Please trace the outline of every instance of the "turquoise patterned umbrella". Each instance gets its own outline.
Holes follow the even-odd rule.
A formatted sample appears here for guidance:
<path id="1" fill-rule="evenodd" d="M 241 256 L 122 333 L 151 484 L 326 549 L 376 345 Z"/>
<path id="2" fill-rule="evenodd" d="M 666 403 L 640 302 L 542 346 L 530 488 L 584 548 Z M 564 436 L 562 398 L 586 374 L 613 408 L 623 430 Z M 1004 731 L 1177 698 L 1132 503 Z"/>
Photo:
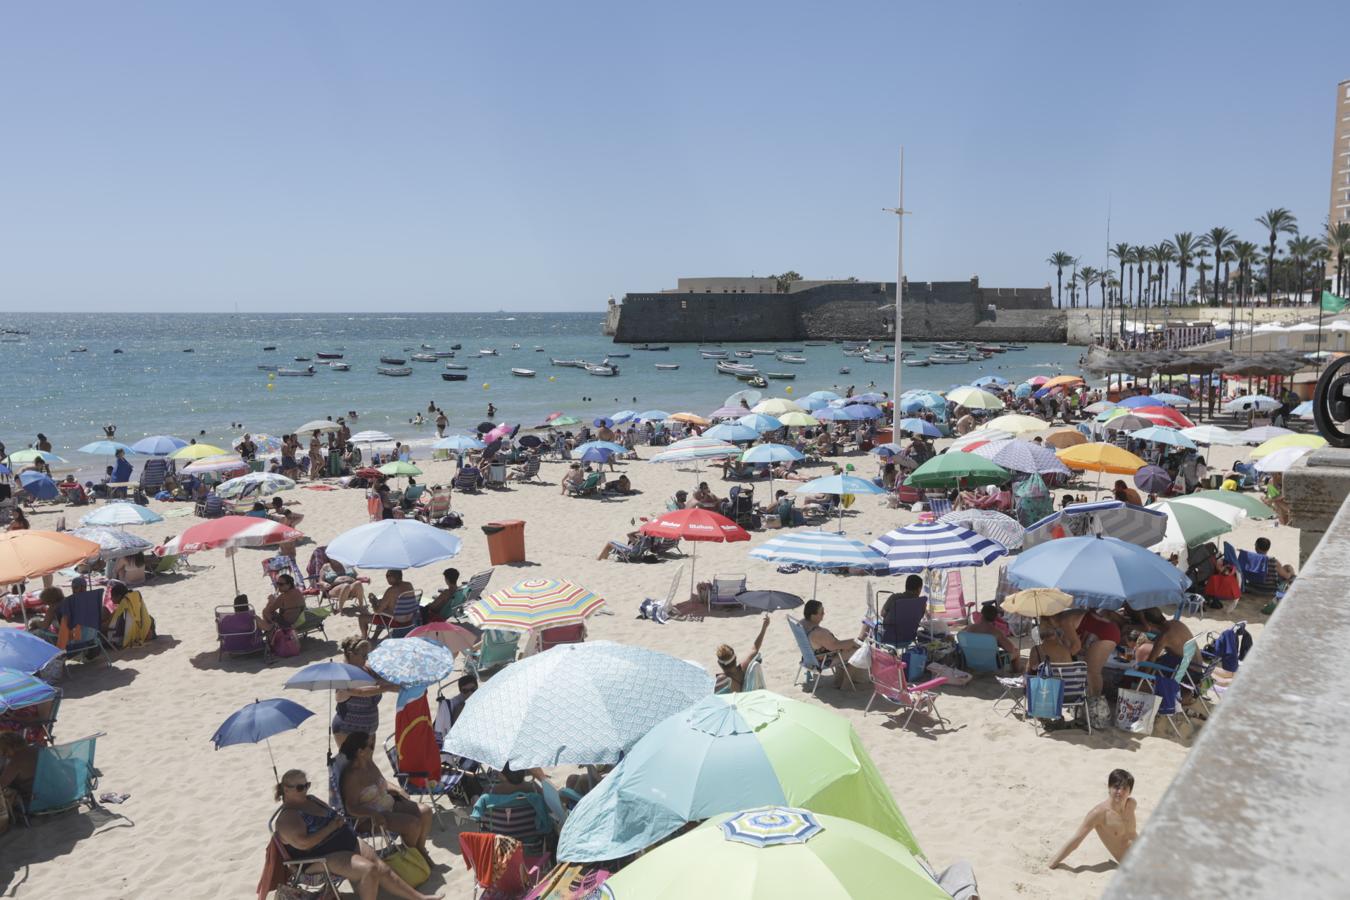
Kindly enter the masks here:
<path id="1" fill-rule="evenodd" d="M 386 638 L 370 653 L 367 662 L 371 670 L 385 680 L 403 687 L 425 686 L 438 683 L 451 673 L 455 657 L 445 646 L 419 638 Z"/>
<path id="2" fill-rule="evenodd" d="M 722 823 L 722 829 L 726 839 L 757 847 L 804 843 L 824 829 L 815 817 L 805 810 L 782 807 L 768 807 L 761 809 L 737 813 Z"/>

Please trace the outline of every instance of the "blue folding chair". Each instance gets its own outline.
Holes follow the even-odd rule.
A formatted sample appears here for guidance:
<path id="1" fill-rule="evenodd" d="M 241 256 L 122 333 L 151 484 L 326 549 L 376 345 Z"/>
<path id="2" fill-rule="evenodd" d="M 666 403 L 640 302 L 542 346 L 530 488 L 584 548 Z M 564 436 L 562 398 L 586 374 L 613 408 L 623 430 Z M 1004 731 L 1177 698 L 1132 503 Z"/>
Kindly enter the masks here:
<path id="1" fill-rule="evenodd" d="M 97 651 L 108 665 L 112 664 L 106 649 L 106 641 L 101 630 L 104 591 L 100 590 L 90 590 L 75 594 L 66 599 L 66 625 L 72 635 L 63 651 L 65 658 L 82 656 L 90 651 Z"/>
<path id="2" fill-rule="evenodd" d="M 794 686 L 805 672 L 811 681 L 811 692 L 813 696 L 827 668 L 842 671 L 852 688 L 853 682 L 846 663 L 840 651 L 831 651 L 823 656 L 818 656 L 801 621 L 788 616 L 786 620 L 801 654 L 801 658 L 797 674 L 794 678 Z"/>
<path id="3" fill-rule="evenodd" d="M 1000 648 L 996 636 L 963 631 L 957 634 L 957 642 L 964 661 L 964 667 L 972 673 L 988 673 L 1001 671 L 1006 663 L 1005 654 Z"/>
<path id="4" fill-rule="evenodd" d="M 78 807 L 82 803 L 86 803 L 92 808 L 99 806 L 94 794 L 98 776 L 94 764 L 96 741 L 105 733 L 98 733 L 67 743 L 38 749 L 31 801 L 24 805 L 25 822 L 28 816 L 60 812 Z"/>

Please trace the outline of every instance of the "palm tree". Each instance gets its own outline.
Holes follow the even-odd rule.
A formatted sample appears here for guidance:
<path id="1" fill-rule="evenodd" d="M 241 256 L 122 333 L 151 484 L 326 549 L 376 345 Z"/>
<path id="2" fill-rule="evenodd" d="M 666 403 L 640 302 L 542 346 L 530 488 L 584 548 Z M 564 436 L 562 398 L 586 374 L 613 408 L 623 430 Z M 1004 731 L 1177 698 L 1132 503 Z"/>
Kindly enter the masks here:
<path id="1" fill-rule="evenodd" d="M 1224 253 L 1230 249 L 1235 239 L 1233 233 L 1225 227 L 1214 227 L 1199 238 L 1199 244 L 1210 251 L 1215 261 L 1215 269 L 1217 277 L 1217 267 Z M 1221 302 L 1219 281 L 1216 276 L 1214 287 L 1214 296 L 1213 305 L 1218 306 Z"/>
<path id="2" fill-rule="evenodd" d="M 1160 299 L 1165 309 L 1170 307 L 1169 295 L 1170 291 L 1170 267 L 1177 259 L 1177 253 L 1175 245 L 1169 240 L 1165 240 L 1154 247 L 1155 256 L 1160 266 L 1161 290 Z"/>
<path id="3" fill-rule="evenodd" d="M 1047 263 L 1056 269 L 1057 279 L 1058 284 L 1057 291 L 1057 307 L 1062 309 L 1062 277 L 1064 268 L 1074 265 L 1075 260 L 1071 255 L 1063 251 L 1057 251 L 1048 256 Z"/>
<path id="4" fill-rule="evenodd" d="M 1119 265 L 1119 276 L 1118 287 L 1123 286 L 1125 279 L 1125 267 L 1130 262 L 1131 246 L 1127 243 L 1119 243 L 1110 249 L 1110 255 L 1116 259 Z M 1120 297 L 1120 333 L 1123 338 L 1124 328 L 1124 306 L 1123 297 Z"/>
<path id="5" fill-rule="evenodd" d="M 1295 284 L 1300 302 L 1305 286 L 1306 267 L 1320 246 L 1320 242 L 1314 238 L 1307 236 L 1297 235 L 1287 241 L 1287 249 L 1295 270 Z"/>
<path id="6" fill-rule="evenodd" d="M 1191 232 L 1182 232 L 1174 235 L 1172 243 L 1179 269 L 1180 294 L 1183 305 L 1187 302 L 1187 272 L 1200 243 Z"/>
<path id="7" fill-rule="evenodd" d="M 1346 275 L 1345 268 L 1347 255 L 1350 255 L 1350 221 L 1342 221 L 1328 227 L 1326 236 L 1323 241 L 1324 247 L 1330 257 L 1334 257 L 1336 262 L 1335 277 L 1336 295 L 1344 297 L 1346 288 Z"/>
<path id="8" fill-rule="evenodd" d="M 1077 280 L 1082 284 L 1083 288 L 1085 304 L 1085 308 L 1090 305 L 1090 287 L 1095 284 L 1100 274 L 1094 267 L 1089 266 L 1085 266 L 1077 271 Z"/>
<path id="9" fill-rule="evenodd" d="M 1274 264 L 1278 236 L 1280 233 L 1297 234 L 1296 218 L 1291 212 L 1283 208 L 1270 209 L 1255 220 L 1268 232 L 1266 283 L 1267 307 L 1272 306 L 1274 281 Z"/>
<path id="10" fill-rule="evenodd" d="M 1260 247 L 1252 242 L 1242 241 L 1236 241 L 1232 246 L 1233 261 L 1237 263 L 1239 268 L 1238 277 L 1238 295 L 1244 304 L 1250 300 L 1250 291 L 1253 281 L 1253 267 L 1260 254 Z M 1235 315 L 1230 312 L 1230 321 L 1235 322 Z M 1254 324 L 1254 306 L 1251 316 Z"/>

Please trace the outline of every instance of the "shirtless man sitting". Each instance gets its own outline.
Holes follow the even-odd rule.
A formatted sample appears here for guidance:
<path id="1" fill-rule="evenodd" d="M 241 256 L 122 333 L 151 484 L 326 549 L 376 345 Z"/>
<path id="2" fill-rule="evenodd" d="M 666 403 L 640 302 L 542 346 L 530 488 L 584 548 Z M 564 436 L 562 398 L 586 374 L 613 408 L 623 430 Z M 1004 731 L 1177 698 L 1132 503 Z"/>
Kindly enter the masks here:
<path id="1" fill-rule="evenodd" d="M 391 569 L 386 572 L 386 581 L 389 586 L 379 598 L 374 592 L 369 592 L 368 596 L 373 608 L 373 613 L 361 612 L 358 619 L 364 638 L 370 639 L 371 626 L 374 622 L 377 615 L 387 618 L 392 617 L 399 597 L 406 593 L 415 593 L 415 588 L 403 578 L 401 570 Z"/>
<path id="2" fill-rule="evenodd" d="M 1049 864 L 1050 869 L 1056 868 L 1078 847 L 1089 832 L 1095 830 L 1102 843 L 1117 862 L 1122 860 L 1137 836 L 1135 813 L 1137 803 L 1131 796 L 1134 783 L 1134 777 L 1126 770 L 1116 768 L 1108 777 L 1108 798 L 1091 809 L 1073 836 L 1055 856 Z"/>

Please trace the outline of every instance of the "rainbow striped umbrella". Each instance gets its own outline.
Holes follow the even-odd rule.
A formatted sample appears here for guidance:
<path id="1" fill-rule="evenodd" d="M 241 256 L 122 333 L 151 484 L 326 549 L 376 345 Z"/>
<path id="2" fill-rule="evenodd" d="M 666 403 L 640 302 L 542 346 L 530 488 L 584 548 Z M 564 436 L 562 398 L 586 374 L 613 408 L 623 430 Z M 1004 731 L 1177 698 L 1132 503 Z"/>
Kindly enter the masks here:
<path id="1" fill-rule="evenodd" d="M 56 689 L 35 677 L 15 669 L 0 668 L 0 711 L 6 712 L 40 704 L 55 697 Z"/>
<path id="2" fill-rule="evenodd" d="M 565 580 L 539 578 L 526 580 L 482 598 L 467 609 L 468 615 L 484 629 L 500 629 L 526 632 L 580 623 L 604 605 L 604 600 L 592 591 Z"/>

